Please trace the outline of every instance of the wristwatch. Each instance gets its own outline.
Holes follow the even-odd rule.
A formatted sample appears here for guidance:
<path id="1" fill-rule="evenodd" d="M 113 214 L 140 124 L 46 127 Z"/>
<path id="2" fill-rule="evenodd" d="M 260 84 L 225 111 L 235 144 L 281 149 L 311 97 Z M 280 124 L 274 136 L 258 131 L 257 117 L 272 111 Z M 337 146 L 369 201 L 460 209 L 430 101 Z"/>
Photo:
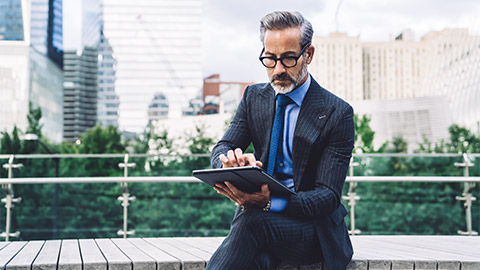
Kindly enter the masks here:
<path id="1" fill-rule="evenodd" d="M 266 205 L 262 210 L 266 212 L 270 211 L 271 205 L 271 200 L 269 200 Z"/>

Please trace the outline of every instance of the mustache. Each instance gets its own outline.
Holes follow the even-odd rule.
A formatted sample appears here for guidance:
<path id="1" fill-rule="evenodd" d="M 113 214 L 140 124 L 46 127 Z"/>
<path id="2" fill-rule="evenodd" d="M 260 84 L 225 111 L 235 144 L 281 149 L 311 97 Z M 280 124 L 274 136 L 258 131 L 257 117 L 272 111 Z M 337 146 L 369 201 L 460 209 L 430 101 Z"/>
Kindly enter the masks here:
<path id="1" fill-rule="evenodd" d="M 280 73 L 282 74 L 274 75 L 271 79 L 272 84 L 275 80 L 288 80 L 292 82 L 294 82 L 293 78 L 286 73 Z"/>

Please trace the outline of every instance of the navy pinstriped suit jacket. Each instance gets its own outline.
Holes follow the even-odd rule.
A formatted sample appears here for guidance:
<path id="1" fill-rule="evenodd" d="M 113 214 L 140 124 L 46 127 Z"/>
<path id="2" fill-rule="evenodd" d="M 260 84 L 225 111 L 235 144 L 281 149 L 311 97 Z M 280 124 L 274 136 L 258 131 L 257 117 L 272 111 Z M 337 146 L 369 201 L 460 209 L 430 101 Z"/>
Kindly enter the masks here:
<path id="1" fill-rule="evenodd" d="M 341 194 L 345 180 L 354 143 L 354 123 L 352 106 L 323 88 L 312 78 L 310 87 L 302 104 L 295 129 L 293 141 L 293 178 L 297 194 L 290 197 L 288 205 L 283 213 L 292 216 L 312 218 L 316 225 L 317 233 L 326 265 L 329 270 L 344 269 L 351 259 L 353 251 L 347 229 L 344 220 L 347 210 L 340 202 Z M 217 168 L 223 166 L 219 160 L 219 155 L 237 147 L 245 150 L 252 142 L 255 150 L 255 157 L 264 164 L 268 164 L 268 151 L 275 110 L 275 93 L 269 83 L 252 85 L 246 88 L 242 99 L 238 107 L 236 114 L 224 136 L 214 148 L 211 157 L 212 167 Z M 333 207 L 326 199 L 325 193 L 326 187 L 334 192 L 337 199 Z"/>

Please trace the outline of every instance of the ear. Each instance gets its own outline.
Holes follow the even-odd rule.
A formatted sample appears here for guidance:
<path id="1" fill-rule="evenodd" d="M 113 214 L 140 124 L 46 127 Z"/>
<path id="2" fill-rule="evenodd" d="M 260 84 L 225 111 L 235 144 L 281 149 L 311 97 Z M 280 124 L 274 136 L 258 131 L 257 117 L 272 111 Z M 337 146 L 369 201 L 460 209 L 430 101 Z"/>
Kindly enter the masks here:
<path id="1" fill-rule="evenodd" d="M 315 51 L 315 47 L 312 45 L 311 45 L 305 50 L 306 54 L 306 60 L 307 64 L 310 64 L 312 62 L 314 53 Z"/>

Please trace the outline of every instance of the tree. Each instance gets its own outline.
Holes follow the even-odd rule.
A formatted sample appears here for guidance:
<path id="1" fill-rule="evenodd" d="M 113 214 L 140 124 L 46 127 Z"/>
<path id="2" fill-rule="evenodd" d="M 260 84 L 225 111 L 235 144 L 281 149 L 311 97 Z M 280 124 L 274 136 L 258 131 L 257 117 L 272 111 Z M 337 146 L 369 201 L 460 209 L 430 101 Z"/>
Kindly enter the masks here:
<path id="1" fill-rule="evenodd" d="M 480 137 L 474 136 L 476 135 L 464 127 L 454 124 L 449 127 L 450 138 L 448 146 L 448 152 L 455 153 L 480 153 Z"/>
<path id="2" fill-rule="evenodd" d="M 22 152 L 22 144 L 20 138 L 20 134 L 19 136 L 20 131 L 15 125 L 10 135 L 8 132 L 3 132 L 1 133 L 2 135 L 0 147 L 0 152 L 3 154 L 18 154 Z"/>
<path id="3" fill-rule="evenodd" d="M 433 143 L 428 140 L 428 138 L 424 137 L 423 142 L 419 144 L 418 148 L 416 152 L 439 153 L 480 153 L 480 136 L 477 136 L 472 132 L 466 128 L 460 126 L 456 124 L 452 124 L 448 129 L 449 133 L 449 140 L 440 140 L 439 142 Z"/>
<path id="4" fill-rule="evenodd" d="M 362 118 L 355 114 L 354 116 L 355 128 L 355 144 L 354 153 L 373 153 L 374 151 L 373 143 L 375 132 L 371 129 L 370 124 L 371 119 L 367 115 L 363 115 Z"/>
<path id="5" fill-rule="evenodd" d="M 29 103 L 29 112 L 27 116 L 28 127 L 27 128 L 26 133 L 29 134 L 36 134 L 39 138 L 43 138 L 42 133 L 43 124 L 39 123 L 42 116 L 42 111 L 40 107 L 35 107 L 30 101 Z"/>

